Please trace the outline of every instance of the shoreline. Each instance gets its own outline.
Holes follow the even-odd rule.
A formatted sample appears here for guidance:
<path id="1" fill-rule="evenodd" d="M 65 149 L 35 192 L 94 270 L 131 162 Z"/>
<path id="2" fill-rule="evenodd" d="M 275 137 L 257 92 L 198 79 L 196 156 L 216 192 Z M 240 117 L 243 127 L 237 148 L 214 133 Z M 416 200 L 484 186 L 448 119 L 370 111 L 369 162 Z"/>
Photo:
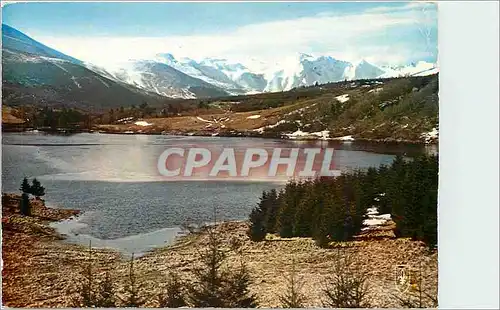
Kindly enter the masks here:
<path id="1" fill-rule="evenodd" d="M 439 138 L 434 139 L 429 142 L 423 141 L 422 139 L 416 140 L 389 137 L 376 139 L 372 138 L 355 137 L 346 141 L 343 137 L 333 138 L 324 138 L 313 136 L 288 138 L 285 134 L 269 135 L 256 134 L 247 131 L 219 132 L 214 133 L 206 131 L 192 132 L 168 131 L 151 131 L 145 132 L 141 130 L 132 131 L 128 130 L 115 130 L 99 128 L 95 128 L 90 130 L 86 129 L 71 130 L 66 128 L 48 129 L 22 128 L 13 128 L 3 127 L 2 132 L 14 133 L 37 132 L 44 133 L 50 135 L 69 135 L 85 133 L 98 134 L 131 135 L 142 135 L 159 136 L 163 135 L 185 137 L 223 137 L 246 138 L 251 138 L 272 139 L 288 141 L 320 141 L 346 143 L 368 143 L 401 145 L 401 144 L 421 146 L 435 146 L 439 145 Z"/>
<path id="2" fill-rule="evenodd" d="M 16 194 L 2 194 L 4 232 L 3 237 L 4 276 L 3 287 L 3 303 L 10 307 L 71 307 L 71 299 L 76 293 L 78 280 L 88 257 L 88 247 L 67 243 L 48 223 L 71 217 L 74 210 L 52 209 L 53 218 L 48 216 L 30 218 L 12 213 L 12 199 L 7 205 L 4 197 Z M 242 260 L 246 263 L 253 281 L 250 290 L 258 296 L 259 307 L 280 307 L 279 297 L 286 285 L 286 277 L 295 261 L 304 284 L 303 289 L 308 298 L 307 307 L 321 307 L 321 283 L 329 274 L 335 249 L 320 249 L 311 238 L 281 238 L 271 235 L 263 242 L 251 242 L 246 234 L 248 223 L 244 221 L 219 222 L 215 227 L 229 255 L 225 267 L 237 266 Z M 429 252 L 423 243 L 395 237 L 389 224 L 379 230 L 368 232 L 344 244 L 356 251 L 356 260 L 369 272 L 373 298 L 373 307 L 398 307 L 392 297 L 397 291 L 394 281 L 394 266 L 402 264 L 418 265 L 423 264 L 430 280 L 428 284 L 433 296 L 437 294 L 437 251 Z M 199 251 L 208 245 L 207 235 L 202 231 L 178 237 L 172 244 L 153 249 L 134 261 L 135 272 L 139 281 L 144 288 L 143 294 L 151 299 L 144 307 L 156 307 L 156 296 L 161 293 L 169 273 L 174 270 L 187 280 L 192 278 L 193 268 L 199 260 Z M 103 277 L 105 270 L 112 271 L 118 294 L 124 290 L 128 275 L 129 261 L 115 250 L 92 248 L 92 256 L 97 278 Z M 17 218 L 18 228 L 5 227 L 4 217 L 11 219 Z"/>
<path id="3" fill-rule="evenodd" d="M 74 231 L 81 227 L 87 225 L 80 222 L 79 216 L 84 214 L 83 213 L 72 217 L 49 223 L 49 227 L 53 229 L 64 238 L 60 240 L 66 244 L 70 244 L 86 247 L 91 243 L 93 249 L 108 250 L 119 254 L 122 259 L 126 260 L 130 258 L 132 254 L 137 259 L 153 251 L 158 248 L 166 247 L 175 244 L 178 238 L 183 236 L 181 227 L 164 228 L 149 232 L 112 239 L 102 239 L 86 234 L 75 233 Z"/>

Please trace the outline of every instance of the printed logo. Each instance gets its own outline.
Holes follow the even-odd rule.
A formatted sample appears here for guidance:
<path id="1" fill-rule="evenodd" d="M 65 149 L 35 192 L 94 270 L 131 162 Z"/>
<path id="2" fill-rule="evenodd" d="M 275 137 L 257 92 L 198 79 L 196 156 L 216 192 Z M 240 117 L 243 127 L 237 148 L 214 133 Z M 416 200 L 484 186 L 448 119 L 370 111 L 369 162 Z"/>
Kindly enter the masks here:
<path id="1" fill-rule="evenodd" d="M 395 283 L 396 287 L 400 292 L 404 293 L 410 290 L 412 291 L 417 290 L 419 285 L 421 285 L 419 277 L 419 273 L 414 269 L 407 265 L 398 265 L 395 269 Z"/>

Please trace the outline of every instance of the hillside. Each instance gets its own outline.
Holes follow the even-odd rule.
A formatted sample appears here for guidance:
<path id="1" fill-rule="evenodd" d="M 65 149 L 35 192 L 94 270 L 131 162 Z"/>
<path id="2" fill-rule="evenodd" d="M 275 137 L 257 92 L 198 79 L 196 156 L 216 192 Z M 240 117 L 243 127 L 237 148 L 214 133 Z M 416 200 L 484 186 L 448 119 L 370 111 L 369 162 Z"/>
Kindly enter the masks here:
<path id="1" fill-rule="evenodd" d="M 430 76 L 371 80 L 362 80 L 328 84 L 313 87 L 299 88 L 286 92 L 282 92 L 199 100 L 171 100 L 164 102 L 163 111 L 170 110 L 175 107 L 178 113 L 170 117 L 146 117 L 136 124 L 137 117 L 125 123 L 118 122 L 96 126 L 98 130 L 107 132 L 172 133 L 179 134 L 204 135 L 281 137 L 295 139 L 357 139 L 426 142 L 431 142 L 437 139 L 438 108 L 438 75 Z"/>
<path id="2" fill-rule="evenodd" d="M 146 101 L 151 102 L 159 101 L 161 96 L 140 89 L 134 86 L 112 80 L 87 68 L 81 61 L 52 49 L 16 30 L 4 24 L 2 24 L 2 103 L 13 106 L 26 105 L 75 107 L 90 110 L 99 110 L 126 105 L 138 105 Z"/>
<path id="3" fill-rule="evenodd" d="M 95 73 L 80 65 L 55 58 L 44 58 L 19 52 L 13 52 L 4 48 L 2 60 L 3 70 L 2 100 L 4 104 L 15 106 L 23 105 L 56 106 L 74 107 L 89 110 L 99 110 L 121 106 L 125 103 L 130 105 L 134 104 L 138 105 L 146 101 L 159 101 L 159 95 L 148 94 L 125 84 L 117 83 Z"/>

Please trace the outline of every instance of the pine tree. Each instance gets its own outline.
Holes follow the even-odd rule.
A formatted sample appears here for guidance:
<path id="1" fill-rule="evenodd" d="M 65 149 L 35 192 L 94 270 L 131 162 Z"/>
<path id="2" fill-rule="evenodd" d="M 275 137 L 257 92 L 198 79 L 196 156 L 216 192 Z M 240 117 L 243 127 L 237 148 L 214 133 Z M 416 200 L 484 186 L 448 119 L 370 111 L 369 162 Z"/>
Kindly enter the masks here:
<path id="1" fill-rule="evenodd" d="M 225 254 L 221 249 L 221 244 L 213 227 L 208 227 L 208 236 L 209 240 L 208 249 L 204 252 L 200 252 L 200 256 L 202 265 L 194 270 L 194 284 L 188 288 L 188 299 L 193 307 L 224 307 L 223 290 L 223 280 L 224 276 L 220 269 L 225 258 Z"/>
<path id="2" fill-rule="evenodd" d="M 245 265 L 242 261 L 240 266 L 237 270 L 225 275 L 224 283 L 223 294 L 225 302 L 224 303 L 225 307 L 230 308 L 253 308 L 257 307 L 257 299 L 255 294 L 250 293 L 248 286 L 252 283 L 249 273 Z"/>
<path id="3" fill-rule="evenodd" d="M 25 176 L 24 178 L 21 185 L 20 189 L 22 192 L 23 193 L 30 194 L 32 193 L 32 189 L 30 184 L 29 183 L 28 179 Z"/>
<path id="4" fill-rule="evenodd" d="M 313 182 L 306 182 L 302 185 L 304 188 L 304 192 L 298 203 L 295 213 L 294 221 L 293 228 L 294 226 L 293 235 L 295 236 L 302 237 L 306 237 L 311 236 L 312 232 L 312 222 L 313 212 L 318 202 Z"/>
<path id="5" fill-rule="evenodd" d="M 223 270 L 222 266 L 226 258 L 226 254 L 222 249 L 222 244 L 215 227 L 209 227 L 207 232 L 208 238 L 208 248 L 204 251 L 200 252 L 201 265 L 193 271 L 194 275 L 194 283 L 188 287 L 187 297 L 191 306 L 199 308 L 212 307 L 228 307 L 232 308 L 245 307 L 256 307 L 256 299 L 254 295 L 249 293 L 248 287 L 251 282 L 246 266 L 243 263 L 238 270 L 234 271 Z"/>
<path id="6" fill-rule="evenodd" d="M 115 300 L 115 292 L 113 283 L 109 272 L 106 272 L 104 279 L 99 282 L 98 287 L 98 293 L 95 298 L 95 307 L 105 308 L 109 308 L 116 307 Z"/>
<path id="7" fill-rule="evenodd" d="M 390 168 L 388 174 L 389 183 L 388 181 L 386 202 L 391 205 L 393 219 L 396 224 L 396 230 L 395 232 L 397 237 L 409 237 L 416 240 L 424 240 L 432 249 L 437 241 L 437 201 L 438 179 L 438 165 L 437 156 L 433 156 L 422 155 L 414 158 L 409 162 L 394 162 Z"/>
<path id="8" fill-rule="evenodd" d="M 249 217 L 250 222 L 250 226 L 248 231 L 248 235 L 252 241 L 260 241 L 264 240 L 267 233 L 266 228 L 266 210 L 268 198 L 268 192 L 264 191 L 260 199 L 259 205 L 252 210 Z"/>
<path id="9" fill-rule="evenodd" d="M 75 308 L 84 307 L 92 307 L 96 306 L 96 300 L 94 284 L 94 277 L 92 265 L 93 265 L 92 256 L 92 249 L 91 242 L 89 242 L 89 254 L 86 266 L 85 266 L 82 274 L 84 278 L 83 281 L 78 280 L 78 296 L 73 299 L 73 305 Z"/>
<path id="10" fill-rule="evenodd" d="M 333 259 L 334 263 L 331 277 L 327 278 L 323 291 L 325 295 L 324 306 L 334 308 L 370 308 L 369 298 L 370 292 L 368 286 L 367 286 L 368 274 L 356 266 L 351 253 L 345 251 L 337 250 Z"/>
<path id="11" fill-rule="evenodd" d="M 294 236 L 294 232 L 295 216 L 304 192 L 305 186 L 301 183 L 293 180 L 288 182 L 285 188 L 283 199 L 280 199 L 280 209 L 278 215 L 277 221 L 277 225 L 278 231 L 280 236 L 286 238 Z"/>
<path id="12" fill-rule="evenodd" d="M 265 229 L 267 233 L 276 233 L 276 225 L 280 204 L 280 198 L 278 194 L 275 189 L 271 189 L 268 194 L 267 198 L 267 202 L 265 212 Z"/>
<path id="13" fill-rule="evenodd" d="M 185 301 L 184 283 L 180 279 L 177 273 L 172 272 L 169 276 L 164 294 L 159 295 L 159 306 L 162 308 L 178 308 L 182 307 L 187 306 L 186 299 Z"/>
<path id="14" fill-rule="evenodd" d="M 125 307 L 140 307 L 144 304 L 145 300 L 140 296 L 140 286 L 137 282 L 136 276 L 135 275 L 133 261 L 134 263 L 134 255 L 132 252 L 129 268 L 129 273 L 126 284 L 125 288 L 126 294 L 127 292 L 126 298 L 122 299 L 122 302 Z"/>
<path id="15" fill-rule="evenodd" d="M 302 279 L 297 276 L 296 265 L 294 260 L 292 263 L 292 268 L 290 273 L 286 279 L 287 283 L 287 286 L 284 294 L 279 296 L 279 299 L 283 308 L 303 308 L 305 303 L 306 297 L 301 290 L 302 290 Z"/>
<path id="16" fill-rule="evenodd" d="M 31 207 L 29 199 L 29 195 L 27 193 L 23 192 L 21 196 L 20 205 L 19 204 L 20 213 L 23 215 L 27 216 L 31 216 Z"/>
<path id="17" fill-rule="evenodd" d="M 38 199 L 43 196 L 45 195 L 45 189 L 41 184 L 35 177 L 32 182 L 33 185 L 31 187 L 31 193 Z"/>

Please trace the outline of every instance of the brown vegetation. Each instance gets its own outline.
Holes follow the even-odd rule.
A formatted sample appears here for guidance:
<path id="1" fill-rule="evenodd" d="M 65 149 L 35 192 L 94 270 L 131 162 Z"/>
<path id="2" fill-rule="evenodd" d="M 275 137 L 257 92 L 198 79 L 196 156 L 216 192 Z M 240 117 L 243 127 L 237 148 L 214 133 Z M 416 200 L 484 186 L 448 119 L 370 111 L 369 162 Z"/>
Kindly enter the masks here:
<path id="1" fill-rule="evenodd" d="M 323 291 L 335 268 L 335 258 L 339 247 L 342 251 L 349 251 L 353 261 L 366 273 L 371 307 L 402 307 L 401 300 L 408 300 L 411 295 L 399 292 L 396 283 L 395 267 L 404 264 L 419 267 L 425 275 L 425 293 L 434 299 L 437 295 L 437 252 L 429 252 L 423 243 L 395 238 L 390 229 L 387 234 L 379 234 L 376 241 L 366 237 L 361 240 L 344 243 L 332 244 L 333 249 L 320 249 L 311 238 L 279 238 L 269 234 L 264 242 L 251 242 L 246 234 L 249 225 L 244 222 L 228 222 L 217 225 L 217 230 L 227 257 L 224 262 L 226 267 L 237 269 L 243 259 L 252 279 L 249 293 L 256 294 L 259 307 L 282 307 L 280 299 L 288 284 L 284 276 L 295 266 L 302 293 L 306 295 L 305 306 L 323 307 L 325 297 Z M 23 217 L 16 212 L 17 197 L 4 194 L 2 203 L 3 209 L 3 304 L 12 307 L 72 307 L 79 283 L 83 280 L 82 272 L 88 264 L 88 248 L 64 243 L 59 235 L 46 225 L 47 221 L 60 219 L 73 215 L 77 211 L 49 209 L 36 201 L 33 205 L 33 217 Z M 146 301 L 146 307 L 159 307 L 158 296 L 168 288 L 171 272 L 175 272 L 183 281 L 192 281 L 195 272 L 200 265 L 198 253 L 209 246 L 208 234 L 202 232 L 185 236 L 174 245 L 156 250 L 134 261 L 134 272 L 141 295 Z M 119 300 L 126 298 L 130 271 L 130 262 L 119 258 L 119 254 L 109 251 L 92 249 L 92 262 L 96 281 L 101 283 L 110 272 Z M 432 299 L 426 297 L 423 304 L 433 306 Z"/>

